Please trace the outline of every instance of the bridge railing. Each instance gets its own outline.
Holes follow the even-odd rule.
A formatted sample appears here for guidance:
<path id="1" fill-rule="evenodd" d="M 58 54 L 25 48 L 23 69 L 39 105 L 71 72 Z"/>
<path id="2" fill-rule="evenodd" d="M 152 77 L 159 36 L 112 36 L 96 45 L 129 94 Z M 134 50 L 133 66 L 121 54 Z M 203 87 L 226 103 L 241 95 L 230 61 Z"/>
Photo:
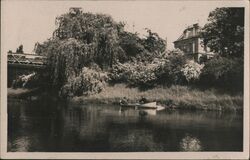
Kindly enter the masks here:
<path id="1" fill-rule="evenodd" d="M 38 65 L 46 65 L 46 59 L 47 61 L 46 57 L 32 54 L 22 54 L 10 53 L 12 54 L 8 54 L 8 63 L 11 64 L 21 64 Z"/>

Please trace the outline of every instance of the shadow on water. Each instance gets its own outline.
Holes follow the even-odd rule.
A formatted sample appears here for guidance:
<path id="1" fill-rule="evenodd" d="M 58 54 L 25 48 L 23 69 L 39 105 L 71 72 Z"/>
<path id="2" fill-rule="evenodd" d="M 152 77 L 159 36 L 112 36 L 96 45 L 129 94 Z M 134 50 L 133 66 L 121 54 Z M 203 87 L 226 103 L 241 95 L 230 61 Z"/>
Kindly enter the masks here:
<path id="1" fill-rule="evenodd" d="M 243 139 L 242 118 L 242 114 L 231 113 L 190 111 L 173 111 L 163 110 L 159 112 L 155 110 L 140 110 L 121 108 L 119 106 L 99 105 L 81 105 L 73 104 L 57 101 L 40 100 L 36 101 L 21 101 L 12 99 L 8 101 L 8 151 L 12 152 L 25 151 L 52 152 L 115 152 L 122 151 L 126 152 L 149 151 L 242 151 Z"/>

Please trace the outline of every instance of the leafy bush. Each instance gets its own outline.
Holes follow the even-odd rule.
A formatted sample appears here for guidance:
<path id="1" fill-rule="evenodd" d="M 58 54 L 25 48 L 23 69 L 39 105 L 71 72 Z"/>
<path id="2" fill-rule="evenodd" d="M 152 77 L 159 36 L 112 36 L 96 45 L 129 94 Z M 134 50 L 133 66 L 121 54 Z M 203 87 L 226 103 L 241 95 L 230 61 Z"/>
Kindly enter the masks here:
<path id="1" fill-rule="evenodd" d="M 186 58 L 184 54 L 184 53 L 179 50 L 174 50 L 170 52 L 169 52 L 166 57 L 166 63 L 163 64 L 165 65 L 159 68 L 158 69 L 157 74 L 156 72 L 158 79 L 158 83 L 163 84 L 169 84 L 167 85 L 176 84 L 181 84 L 185 82 L 186 81 L 181 70 L 186 63 Z"/>
<path id="2" fill-rule="evenodd" d="M 153 58 L 155 59 L 151 62 L 147 61 L 142 62 L 142 61 L 129 62 L 121 64 L 122 63 L 116 63 L 118 64 L 114 65 L 111 71 L 110 76 L 111 81 L 116 83 L 123 82 L 127 83 L 134 86 L 138 85 L 141 86 L 153 86 L 159 84 L 181 84 L 185 82 L 185 77 L 182 72 L 183 67 L 186 63 L 186 58 L 183 53 L 178 50 L 174 50 L 168 54 L 164 54 L 159 58 Z"/>
<path id="3" fill-rule="evenodd" d="M 242 89 L 243 85 L 243 78 L 244 72 L 243 59 L 239 58 L 231 58 L 233 59 L 217 56 L 219 57 L 215 57 L 206 63 L 202 71 L 200 78 L 200 82 L 202 85 L 209 86 L 216 86 L 232 88 L 237 89 Z"/>
<path id="4" fill-rule="evenodd" d="M 154 86 L 157 79 L 156 72 L 156 71 L 160 64 L 158 63 L 145 64 L 141 62 L 142 63 L 139 63 L 135 64 L 133 69 L 130 75 L 129 76 L 128 81 L 130 85 L 137 86 L 137 85 L 142 86 L 149 87 Z"/>
<path id="5" fill-rule="evenodd" d="M 200 79 L 199 78 L 199 77 L 201 73 L 201 71 L 204 66 L 205 65 L 201 65 L 193 61 L 189 61 L 188 63 L 184 65 L 184 66 L 181 70 L 183 74 L 188 82 L 194 82 Z"/>
<path id="6" fill-rule="evenodd" d="M 137 86 L 135 85 L 144 86 L 152 86 L 156 84 L 157 78 L 156 72 L 164 65 L 165 61 L 160 59 L 154 59 L 154 61 L 150 63 L 137 62 L 123 63 L 125 64 L 117 63 L 113 68 L 109 76 L 110 76 L 111 81 L 116 83 L 123 82 L 130 84 L 128 85 Z"/>
<path id="7" fill-rule="evenodd" d="M 63 96 L 74 96 L 89 95 L 101 92 L 104 88 L 105 84 L 108 79 L 107 74 L 103 72 L 99 72 L 95 70 L 85 67 L 84 67 L 79 75 L 75 77 L 71 77 L 67 83 L 61 88 L 60 95 Z"/>
<path id="8" fill-rule="evenodd" d="M 111 81 L 112 82 L 116 83 L 127 82 L 128 78 L 129 73 L 130 74 L 132 67 L 133 66 L 129 63 L 123 63 L 123 64 L 118 62 L 116 65 L 115 64 L 109 74 L 109 77 Z"/>

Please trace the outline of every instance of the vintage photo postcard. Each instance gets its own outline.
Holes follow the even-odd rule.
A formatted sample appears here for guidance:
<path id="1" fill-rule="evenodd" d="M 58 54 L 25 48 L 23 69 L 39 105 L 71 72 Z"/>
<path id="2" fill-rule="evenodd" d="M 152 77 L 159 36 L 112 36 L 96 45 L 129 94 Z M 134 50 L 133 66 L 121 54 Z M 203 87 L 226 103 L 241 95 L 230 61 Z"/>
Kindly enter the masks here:
<path id="1" fill-rule="evenodd" d="M 249 1 L 245 0 L 220 1 L 222 0 L 205 1 L 177 0 L 144 1 L 140 0 L 130 1 L 123 0 L 113 1 L 62 0 L 58 1 L 36 0 L 2 0 L 1 5 L 1 151 L 0 155 L 1 159 L 249 159 Z"/>

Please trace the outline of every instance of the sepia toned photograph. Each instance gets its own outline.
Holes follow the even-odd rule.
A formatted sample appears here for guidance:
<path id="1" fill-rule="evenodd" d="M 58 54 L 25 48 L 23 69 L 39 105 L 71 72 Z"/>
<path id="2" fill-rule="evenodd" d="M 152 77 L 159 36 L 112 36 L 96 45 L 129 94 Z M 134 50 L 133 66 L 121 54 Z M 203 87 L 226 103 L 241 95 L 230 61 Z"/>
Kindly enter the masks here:
<path id="1" fill-rule="evenodd" d="M 249 158 L 249 135 L 248 130 L 249 120 L 248 116 L 249 110 L 249 74 L 249 2 L 245 1 L 109 1 L 14 1 L 2 0 L 1 5 L 1 128 L 1 149 L 3 158 L 31 158 L 32 154 L 39 158 L 75 158 L 60 156 L 65 153 L 69 153 L 78 158 L 103 159 L 109 158 L 122 159 L 127 158 L 154 159 L 167 159 L 172 157 L 167 154 L 174 153 L 175 158 L 196 158 L 200 154 L 204 158 L 215 159 L 230 157 Z"/>

